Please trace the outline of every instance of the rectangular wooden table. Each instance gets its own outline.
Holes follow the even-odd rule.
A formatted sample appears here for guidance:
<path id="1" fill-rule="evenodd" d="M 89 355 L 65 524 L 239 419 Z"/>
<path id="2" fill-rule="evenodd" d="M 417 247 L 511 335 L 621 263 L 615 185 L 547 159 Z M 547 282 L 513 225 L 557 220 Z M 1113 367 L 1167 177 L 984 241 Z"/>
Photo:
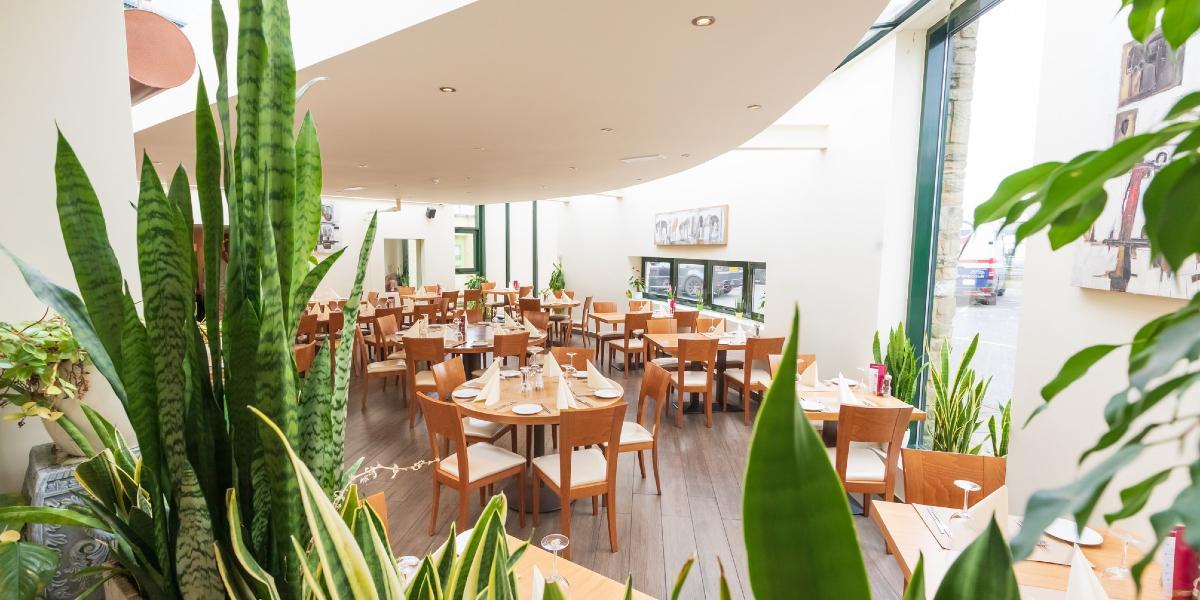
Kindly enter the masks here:
<path id="1" fill-rule="evenodd" d="M 882 533 L 889 552 L 894 556 L 906 582 L 910 579 L 919 556 L 924 553 L 927 567 L 932 561 L 940 561 L 943 566 L 952 561 L 951 551 L 942 548 L 927 527 L 912 505 L 894 502 L 874 501 L 872 505 L 871 516 Z M 1023 598 L 1060 598 L 1067 588 L 1070 566 L 1025 560 L 1015 564 L 1014 569 Z M 1093 547 L 1082 547 L 1085 557 L 1094 565 L 1097 576 L 1107 567 L 1121 565 L 1122 542 L 1108 530 L 1101 530 L 1104 540 L 1103 544 Z M 1157 564 L 1151 563 L 1142 576 L 1143 598 L 1163 598 L 1161 591 L 1160 570 Z M 1136 597 L 1135 588 L 1131 580 L 1117 581 L 1099 577 L 1110 599 L 1132 599 Z M 1020 517 L 1010 516 L 1008 526 L 1009 536 L 1015 534 Z M 1134 564 L 1142 555 L 1131 546 L 1128 565 Z M 927 578 L 927 586 L 932 585 Z"/>
<path id="2" fill-rule="evenodd" d="M 797 386 L 797 396 L 800 398 L 818 401 L 831 408 L 835 406 L 838 399 L 839 393 L 836 389 L 832 390 L 819 390 L 803 389 Z M 910 405 L 899 399 L 892 397 L 883 397 L 878 395 L 857 393 L 854 395 L 860 399 L 866 399 L 877 407 L 884 408 L 902 408 Z M 825 411 L 805 411 L 806 416 L 813 421 L 829 421 L 834 422 L 838 421 L 839 412 L 835 409 Z M 914 407 L 909 421 L 925 421 L 927 416 L 925 412 Z"/>
<path id="3" fill-rule="evenodd" d="M 645 360 L 651 359 L 657 350 L 673 356 L 678 353 L 680 339 L 695 339 L 699 340 L 712 339 L 715 334 L 701 333 L 657 333 L 643 335 L 644 345 L 643 351 Z M 714 370 L 714 386 L 717 400 L 724 401 L 725 386 L 723 379 L 726 370 L 727 352 L 731 350 L 743 350 L 747 347 L 745 343 L 734 343 L 731 338 L 723 337 L 717 337 L 718 341 L 717 361 Z M 697 403 L 693 402 L 687 407 L 689 412 L 697 410 Z M 726 404 L 726 411 L 730 410 Z"/>
<path id="4" fill-rule="evenodd" d="M 572 562 L 559 558 L 557 565 L 558 573 L 567 579 L 571 599 L 608 599 L 619 600 L 623 597 L 625 584 L 606 577 Z M 554 555 L 537 546 L 537 540 L 533 540 L 517 564 L 514 573 L 517 580 L 518 596 L 523 599 L 531 598 L 533 577 L 532 570 L 535 564 L 543 575 L 549 577 L 554 571 Z M 510 535 L 508 539 L 510 550 L 514 550 L 523 542 Z M 634 589 L 633 598 L 641 600 L 653 600 L 650 596 Z"/>

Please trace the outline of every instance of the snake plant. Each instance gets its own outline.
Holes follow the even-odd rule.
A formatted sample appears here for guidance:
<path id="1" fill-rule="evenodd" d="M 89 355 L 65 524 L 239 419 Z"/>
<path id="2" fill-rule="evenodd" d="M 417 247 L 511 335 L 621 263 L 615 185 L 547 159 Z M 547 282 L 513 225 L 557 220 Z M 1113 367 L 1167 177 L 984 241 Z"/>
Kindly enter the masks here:
<path id="1" fill-rule="evenodd" d="M 874 362 L 884 364 L 888 373 L 892 375 L 892 396 L 911 404 L 915 404 L 917 388 L 926 365 L 904 330 L 904 324 L 900 323 L 896 328 L 889 330 L 886 349 L 881 347 L 880 334 L 876 332 L 873 342 L 873 354 Z"/>

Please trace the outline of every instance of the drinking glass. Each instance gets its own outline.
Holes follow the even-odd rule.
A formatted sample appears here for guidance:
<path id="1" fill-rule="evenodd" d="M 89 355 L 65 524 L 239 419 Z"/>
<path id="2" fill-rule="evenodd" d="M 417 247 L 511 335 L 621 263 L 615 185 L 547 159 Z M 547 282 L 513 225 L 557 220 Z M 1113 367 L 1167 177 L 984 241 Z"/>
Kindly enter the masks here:
<path id="1" fill-rule="evenodd" d="M 564 373 L 569 377 L 573 376 L 576 370 L 574 361 L 576 354 L 575 352 L 567 352 L 566 356 L 568 360 L 568 364 L 564 366 Z"/>
<path id="2" fill-rule="evenodd" d="M 412 578 L 418 569 L 420 564 L 420 560 L 417 556 L 406 555 L 397 559 L 397 567 L 402 580 L 402 584 L 406 585 Z"/>
<path id="3" fill-rule="evenodd" d="M 532 392 L 532 383 L 530 377 L 531 368 L 527 366 L 524 366 L 519 368 L 522 377 L 521 392 L 526 394 Z"/>
<path id="4" fill-rule="evenodd" d="M 1130 544 L 1137 544 L 1138 540 L 1129 534 L 1124 532 L 1110 530 L 1110 532 L 1122 541 L 1122 558 L 1120 566 L 1111 566 L 1105 569 L 1102 573 L 1103 578 L 1111 580 L 1126 580 L 1132 577 L 1131 571 L 1128 565 L 1128 551 Z"/>
<path id="5" fill-rule="evenodd" d="M 974 482 L 967 480 L 955 480 L 954 485 L 963 490 L 963 506 L 961 510 L 953 514 L 951 518 L 958 518 L 966 520 L 970 519 L 968 508 L 968 501 L 970 493 L 980 490 L 981 486 Z"/>
<path id="6" fill-rule="evenodd" d="M 547 582 L 554 582 L 564 589 L 568 587 L 567 580 L 558 573 L 557 564 L 559 553 L 569 545 L 569 541 L 568 537 L 562 534 L 549 534 L 542 538 L 541 542 L 541 546 L 546 550 L 554 553 L 554 559 L 552 565 L 552 574 L 547 578 Z"/>

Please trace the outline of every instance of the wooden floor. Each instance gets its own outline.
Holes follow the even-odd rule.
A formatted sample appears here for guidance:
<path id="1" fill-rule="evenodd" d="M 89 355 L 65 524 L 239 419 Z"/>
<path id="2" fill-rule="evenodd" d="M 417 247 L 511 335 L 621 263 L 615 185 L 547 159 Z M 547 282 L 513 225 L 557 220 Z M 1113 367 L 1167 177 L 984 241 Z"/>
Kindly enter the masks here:
<path id="1" fill-rule="evenodd" d="M 717 598 L 718 558 L 724 563 L 733 598 L 751 598 L 742 530 L 741 499 L 744 463 L 751 429 L 743 424 L 741 413 L 717 413 L 712 430 L 704 427 L 703 414 L 686 415 L 682 430 L 667 424 L 660 439 L 662 495 L 656 493 L 652 471 L 642 480 L 633 453 L 622 454 L 618 470 L 617 508 L 619 552 L 610 553 L 605 512 L 592 516 L 590 501 L 576 501 L 572 518 L 572 561 L 620 581 L 632 574 L 635 588 L 661 599 L 667 597 L 680 567 L 691 554 L 699 558 L 685 588 L 683 598 Z M 361 380 L 355 379 L 351 392 L 346 445 L 347 463 L 363 456 L 365 467 L 377 463 L 407 465 L 432 456 L 423 420 L 412 430 L 408 429 L 407 413 L 392 384 L 384 392 L 380 379 L 372 382 L 366 413 L 359 410 Z M 455 491 L 443 489 L 436 536 L 428 536 L 433 480 L 428 468 L 415 472 L 402 472 L 392 480 L 389 473 L 362 485 L 363 493 L 385 492 L 388 506 L 390 537 L 396 555 L 423 555 L 441 545 L 457 512 Z M 854 517 L 875 598 L 900 598 L 902 576 L 892 557 L 885 555 L 881 536 L 872 521 Z M 516 512 L 510 510 L 507 528 L 512 535 L 537 541 L 543 534 L 559 531 L 560 512 L 544 513 L 536 535 L 528 521 L 526 529 L 519 528 Z M 628 379 L 616 378 L 630 391 L 631 406 L 626 418 L 633 421 L 633 399 L 640 382 L 637 372 Z M 471 522 L 479 515 L 478 499 L 472 501 Z"/>

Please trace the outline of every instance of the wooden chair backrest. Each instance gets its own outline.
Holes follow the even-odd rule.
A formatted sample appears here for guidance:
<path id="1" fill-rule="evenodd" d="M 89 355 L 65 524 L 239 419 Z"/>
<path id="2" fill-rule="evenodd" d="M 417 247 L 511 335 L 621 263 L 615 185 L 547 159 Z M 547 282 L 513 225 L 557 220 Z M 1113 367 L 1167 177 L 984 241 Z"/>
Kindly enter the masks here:
<path id="1" fill-rule="evenodd" d="M 634 332 L 638 330 L 646 331 L 648 323 L 652 313 L 644 312 L 632 312 L 626 314 L 625 317 L 623 334 L 626 341 L 630 340 Z"/>
<path id="2" fill-rule="evenodd" d="M 703 362 L 706 369 L 710 378 L 713 374 L 718 350 L 719 340 L 715 339 L 698 339 L 680 338 L 678 342 L 678 372 L 679 382 L 682 383 L 685 370 L 688 364 L 694 362 Z"/>
<path id="3" fill-rule="evenodd" d="M 588 322 L 593 300 L 593 296 L 587 296 L 584 300 L 582 307 L 582 323 L 587 324 Z"/>
<path id="4" fill-rule="evenodd" d="M 560 468 L 560 481 L 564 490 L 571 488 L 571 464 L 572 448 L 597 444 L 606 444 L 605 452 L 607 465 L 606 481 L 613 481 L 615 477 L 623 416 L 625 408 L 623 402 L 613 406 L 594 409 L 570 410 L 562 412 L 559 430 Z"/>
<path id="5" fill-rule="evenodd" d="M 835 468 L 841 481 L 845 481 L 850 447 L 851 442 L 887 443 L 887 453 L 885 461 L 885 489 L 892 490 L 900 454 L 901 446 L 913 408 L 909 406 L 898 408 L 883 408 L 847 405 L 842 404 L 838 417 L 838 424 Z"/>
<path id="6" fill-rule="evenodd" d="M 385 492 L 378 492 L 367 497 L 365 501 L 376 514 L 379 518 L 383 526 L 384 531 L 388 531 L 388 513 L 385 496 Z"/>
<path id="7" fill-rule="evenodd" d="M 801 354 L 797 356 L 796 363 L 797 375 L 803 374 L 810 366 L 816 362 L 816 354 Z M 769 371 L 773 378 L 779 371 L 779 367 L 782 360 L 782 355 L 778 353 L 773 353 L 768 355 Z"/>
<path id="8" fill-rule="evenodd" d="M 459 408 L 452 402 L 443 402 L 432 398 L 421 391 L 417 394 L 426 423 L 433 456 L 437 462 L 447 457 L 442 454 L 441 446 L 438 442 L 439 437 L 452 443 L 457 453 L 458 480 L 461 482 L 470 481 L 466 440 Z"/>
<path id="9" fill-rule="evenodd" d="M 365 300 L 372 305 L 374 305 L 379 296 L 378 292 L 374 291 L 369 291 Z"/>
<path id="10" fill-rule="evenodd" d="M 578 370 L 582 371 L 586 369 L 587 362 L 591 361 L 595 362 L 595 349 L 588 347 L 572 347 L 556 346 L 551 348 L 551 353 L 560 366 L 565 367 L 569 360 L 568 353 L 574 353 L 572 365 Z"/>
<path id="11" fill-rule="evenodd" d="M 334 310 L 341 311 L 346 304 L 346 300 L 331 300 L 327 302 L 327 306 L 331 311 Z"/>
<path id="12" fill-rule="evenodd" d="M 658 429 L 667 401 L 667 397 L 671 374 L 667 370 L 652 362 L 647 362 L 639 393 L 636 420 L 639 424 L 644 424 L 642 419 L 645 413 L 645 406 L 648 399 L 654 401 L 654 409 L 652 425 L 649 429 L 653 436 L 657 436 Z"/>
<path id="13" fill-rule="evenodd" d="M 466 382 L 466 375 L 462 357 L 456 357 L 449 360 L 434 364 L 432 368 L 439 400 L 446 402 L 452 402 L 451 395 L 455 388 Z"/>
<path id="14" fill-rule="evenodd" d="M 540 311 L 541 309 L 541 300 L 538 298 L 525 298 L 523 297 L 519 299 L 519 308 L 521 312 Z"/>
<path id="15" fill-rule="evenodd" d="M 328 333 L 332 335 L 338 335 L 342 332 L 345 323 L 344 318 L 344 313 L 340 312 L 330 312 L 328 322 Z"/>
<path id="16" fill-rule="evenodd" d="M 468 289 L 463 291 L 463 298 L 464 306 L 468 305 L 473 302 L 481 302 L 483 293 L 482 289 Z"/>
<path id="17" fill-rule="evenodd" d="M 695 327 L 695 332 L 702 333 L 706 333 L 710 331 L 715 324 L 716 327 L 715 332 L 726 332 L 726 324 L 725 319 L 718 317 L 697 317 Z"/>
<path id="18" fill-rule="evenodd" d="M 398 287 L 396 291 L 398 295 L 402 296 L 405 295 L 411 295 L 415 293 L 415 288 L 410 286 L 405 287 Z"/>
<path id="19" fill-rule="evenodd" d="M 451 301 L 443 297 L 436 300 L 434 304 L 438 307 L 437 317 L 439 322 L 444 323 L 449 322 L 452 311 Z"/>
<path id="20" fill-rule="evenodd" d="M 597 301 L 593 303 L 593 311 L 596 313 L 612 313 L 617 312 L 617 303 L 609 301 Z"/>
<path id="21" fill-rule="evenodd" d="M 521 331 L 519 332 L 510 333 L 499 335 L 495 335 L 493 339 L 493 355 L 495 359 L 503 359 L 507 364 L 507 357 L 517 357 L 518 361 L 518 367 L 526 366 L 527 349 L 529 344 L 529 331 Z"/>
<path id="22" fill-rule="evenodd" d="M 381 344 L 386 341 L 398 331 L 398 324 L 395 316 L 391 314 L 385 314 L 375 318 L 375 330 L 376 342 Z"/>
<path id="23" fill-rule="evenodd" d="M 440 303 L 427 303 L 425 304 L 417 304 L 413 306 L 414 319 L 419 320 L 423 317 L 428 317 L 430 323 L 437 323 L 439 317 Z"/>
<path id="24" fill-rule="evenodd" d="M 453 291 L 443 291 L 441 294 L 441 299 L 449 305 L 453 306 L 457 302 L 459 293 L 456 289 Z"/>
<path id="25" fill-rule="evenodd" d="M 314 341 L 317 328 L 318 319 L 319 315 L 315 313 L 306 313 L 301 316 L 297 332 L 297 337 L 301 337 L 307 342 Z"/>
<path id="26" fill-rule="evenodd" d="M 628 306 L 629 312 L 643 312 L 649 310 L 650 302 L 649 300 L 628 300 Z"/>
<path id="27" fill-rule="evenodd" d="M 492 290 L 496 288 L 496 282 L 484 282 L 481 286 L 481 290 Z"/>
<path id="28" fill-rule="evenodd" d="M 533 292 L 533 286 L 519 286 L 517 291 L 518 297 L 523 298 Z"/>
<path id="29" fill-rule="evenodd" d="M 523 311 L 523 317 L 531 323 L 536 328 L 545 332 L 549 327 L 549 314 L 540 310 L 534 311 Z"/>
<path id="30" fill-rule="evenodd" d="M 466 318 L 468 323 L 478 323 L 483 321 L 484 311 L 482 308 L 475 308 L 462 311 L 463 316 Z"/>
<path id="31" fill-rule="evenodd" d="M 435 283 L 434 285 L 424 285 L 422 289 L 426 292 L 437 292 L 438 287 Z"/>
<path id="32" fill-rule="evenodd" d="M 314 360 L 317 350 L 317 343 L 315 340 L 304 344 L 296 345 L 294 348 L 296 367 L 298 374 L 304 374 L 308 372 Z"/>
<path id="33" fill-rule="evenodd" d="M 650 334 L 657 333 L 678 333 L 678 321 L 673 318 L 652 318 L 647 321 L 646 329 L 646 333 Z"/>
<path id="34" fill-rule="evenodd" d="M 761 361 L 768 362 L 770 355 L 778 354 L 782 352 L 785 339 L 782 337 L 766 338 L 758 338 L 748 337 L 746 341 L 745 359 L 746 367 L 744 370 L 748 372 L 751 370 L 753 361 Z"/>
<path id="35" fill-rule="evenodd" d="M 696 332 L 696 321 L 700 314 L 698 310 L 689 310 L 685 311 L 677 310 L 674 315 L 677 322 L 677 328 L 679 332 Z"/>
<path id="36" fill-rule="evenodd" d="M 445 356 L 444 339 L 441 335 L 433 337 L 405 336 L 404 341 L 406 359 L 410 367 L 407 371 L 414 374 L 419 367 L 419 363 L 426 362 L 431 365 L 443 362 Z"/>
<path id="37" fill-rule="evenodd" d="M 968 495 L 968 504 L 973 505 L 1005 484 L 1006 476 L 1006 458 L 1000 457 L 939 452 L 906 448 L 902 450 L 904 470 L 904 502 L 961 509 L 962 490 L 954 485 L 954 480 L 968 480 L 980 485 L 981 489 Z"/>

